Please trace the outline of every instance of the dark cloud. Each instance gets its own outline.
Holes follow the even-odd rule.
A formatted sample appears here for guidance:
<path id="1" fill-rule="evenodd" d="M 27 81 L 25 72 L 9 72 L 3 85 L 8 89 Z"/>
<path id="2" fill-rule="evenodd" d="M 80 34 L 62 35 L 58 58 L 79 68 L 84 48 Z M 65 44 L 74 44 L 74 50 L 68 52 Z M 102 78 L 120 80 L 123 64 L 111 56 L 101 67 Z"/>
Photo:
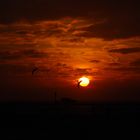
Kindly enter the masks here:
<path id="1" fill-rule="evenodd" d="M 26 49 L 28 50 L 14 51 L 9 51 L 11 50 L 7 51 L 1 51 L 0 54 L 0 60 L 6 60 L 11 61 L 9 60 L 14 60 L 26 57 L 37 58 L 49 57 L 48 56 L 48 54 L 37 50 L 31 49 Z"/>
<path id="2" fill-rule="evenodd" d="M 0 3 L 0 22 L 3 23 L 10 23 L 21 20 L 26 20 L 31 22 L 41 20 L 51 20 L 58 19 L 66 17 L 80 17 L 88 19 L 92 22 L 94 23 L 97 19 L 102 19 L 100 20 L 106 19 L 107 22 L 93 26 L 90 27 L 86 29 L 87 33 L 82 34 L 85 36 L 92 37 L 98 37 L 106 39 L 125 38 L 131 37 L 134 36 L 139 36 L 140 34 L 140 14 L 139 1 L 135 0 L 132 1 L 128 0 L 116 0 L 112 1 L 108 0 L 101 1 L 97 0 L 91 1 L 93 0 L 67 0 L 69 1 L 63 0 L 29 0 L 12 0 L 14 1 L 8 0 L 1 0 Z M 59 30 L 54 30 L 50 32 L 47 33 L 49 34 L 53 34 L 56 32 L 62 32 Z"/>
<path id="3" fill-rule="evenodd" d="M 131 66 L 140 66 L 140 59 L 136 60 L 130 63 Z"/>
<path id="4" fill-rule="evenodd" d="M 31 0 L 19 0 L 21 1 L 16 0 L 10 1 L 12 0 L 5 0 L 0 2 L 0 13 L 2 13 L 1 16 L 0 20 L 4 22 L 12 22 L 19 19 L 24 18 L 32 21 L 33 20 L 52 19 L 61 18 L 67 16 L 77 16 L 88 15 L 84 12 L 87 11 L 89 11 L 90 12 L 92 7 L 96 7 L 97 5 L 96 6 L 92 4 L 96 4 L 97 2 L 92 3 L 91 1 L 86 2 L 78 0 L 77 1 L 71 0 L 72 1 L 59 0 L 59 2 L 56 0 L 35 0 L 37 1 Z M 92 5 L 92 6 L 90 5 L 91 3 Z"/>
<path id="5" fill-rule="evenodd" d="M 100 63 L 102 61 L 98 60 L 91 60 L 88 62 L 95 63 Z"/>
<path id="6" fill-rule="evenodd" d="M 59 67 L 67 67 L 67 64 L 61 63 L 57 63 L 56 66 Z"/>
<path id="7" fill-rule="evenodd" d="M 0 60 L 13 60 L 18 59 L 22 57 L 18 52 L 4 51 L 2 52 L 0 52 Z"/>
<path id="8" fill-rule="evenodd" d="M 128 15 L 130 16 L 135 13 L 138 14 L 137 11 L 139 7 L 138 5 L 138 1 L 134 0 L 133 2 L 129 0 L 123 0 L 125 1 L 118 0 L 114 0 L 113 2 L 109 0 L 107 2 L 106 0 L 102 1 L 94 0 L 95 1 L 90 0 L 84 1 L 86 0 L 67 0 L 69 1 L 61 0 L 57 1 L 57 0 L 19 0 L 12 0 L 14 1 L 8 0 L 2 0 L 0 4 L 0 9 L 4 12 L 0 15 L 6 15 L 9 17 L 5 17 L 6 20 L 8 18 L 10 21 L 10 16 L 14 21 L 14 19 L 23 17 L 24 18 L 40 19 L 45 18 L 55 18 L 65 16 L 81 16 L 94 15 L 95 13 L 98 15 L 109 14 L 107 15 L 117 14 L 118 12 L 118 16 L 121 12 L 123 15 L 125 11 L 126 11 L 132 14 Z M 133 12 L 129 10 L 133 9 Z M 4 17 L 2 18 L 4 21 Z M 118 10 L 119 8 L 119 12 Z M 109 12 L 110 10 L 110 14 Z"/>
<path id="9" fill-rule="evenodd" d="M 127 67 L 123 66 L 125 67 L 120 66 L 122 67 L 115 67 L 105 68 L 104 70 L 118 71 L 121 72 L 127 72 L 138 73 L 139 75 L 140 69 L 139 67 L 137 67 L 125 66 Z"/>
<path id="10" fill-rule="evenodd" d="M 25 63 L 23 64 L 11 64 L 7 63 L 9 64 L 0 64 L 0 73 L 1 77 L 13 76 L 19 74 L 24 74 L 28 72 L 28 73 L 31 72 L 31 67 Z"/>
<path id="11" fill-rule="evenodd" d="M 81 68 L 77 68 L 76 70 L 75 68 L 75 72 L 79 74 L 77 75 L 81 74 L 79 75 L 85 75 L 83 74 L 90 75 L 92 73 L 92 69 L 90 68 L 84 68 L 86 69 Z"/>
<path id="12" fill-rule="evenodd" d="M 128 54 L 132 53 L 136 53 L 140 52 L 140 48 L 136 47 L 132 48 L 127 48 L 113 49 L 109 50 L 109 52 L 114 53 Z"/>
<path id="13" fill-rule="evenodd" d="M 111 40 L 115 39 L 128 38 L 133 37 L 140 36 L 140 28 L 138 25 L 139 22 L 140 24 L 140 20 L 138 23 L 135 21 L 131 18 L 129 19 L 128 17 L 127 21 L 123 21 L 123 17 L 119 19 L 118 18 L 114 19 L 115 18 L 108 19 L 110 18 L 106 18 L 106 22 L 99 24 L 94 25 L 89 27 L 85 29 L 88 32 L 83 33 L 82 36 L 90 37 L 90 38 L 94 37 L 103 38 L 106 40 Z"/>
<path id="14" fill-rule="evenodd" d="M 122 64 L 118 63 L 114 63 L 116 62 L 112 63 L 108 63 L 108 65 L 113 66 L 120 66 Z"/>
<path id="15" fill-rule="evenodd" d="M 77 18 L 77 19 L 68 17 L 70 18 L 66 18 L 55 20 L 51 20 L 47 21 L 47 20 L 42 21 L 38 21 L 31 23 L 23 21 L 15 23 L 8 25 L 9 24 L 5 25 L 4 24 L 0 26 L 0 44 L 5 44 L 9 45 L 11 44 L 18 45 L 16 44 L 21 45 L 30 44 L 34 45 L 41 44 L 45 44 L 47 47 L 52 46 L 49 42 L 49 38 L 53 38 L 54 40 L 58 40 L 62 42 L 63 43 L 69 42 L 72 43 L 84 43 L 84 38 L 79 37 L 78 35 L 82 33 L 80 32 L 85 32 L 84 29 L 92 24 L 87 21 L 88 20 Z"/>
<path id="16" fill-rule="evenodd" d="M 43 52 L 32 49 L 27 50 L 21 51 L 21 53 L 22 55 L 34 58 L 39 58 L 48 57 L 48 54 Z"/>

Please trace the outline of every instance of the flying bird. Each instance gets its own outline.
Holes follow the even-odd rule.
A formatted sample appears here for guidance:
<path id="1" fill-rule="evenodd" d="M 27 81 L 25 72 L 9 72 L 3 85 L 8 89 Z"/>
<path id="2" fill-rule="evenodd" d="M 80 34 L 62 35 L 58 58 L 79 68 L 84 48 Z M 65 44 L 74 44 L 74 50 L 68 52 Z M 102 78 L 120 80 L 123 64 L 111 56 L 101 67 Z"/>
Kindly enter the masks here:
<path id="1" fill-rule="evenodd" d="M 80 83 L 83 81 L 81 80 L 79 81 L 78 82 L 77 87 L 80 88 Z"/>
<path id="2" fill-rule="evenodd" d="M 32 71 L 32 75 L 34 75 L 35 72 L 39 70 L 38 69 L 36 66 Z"/>

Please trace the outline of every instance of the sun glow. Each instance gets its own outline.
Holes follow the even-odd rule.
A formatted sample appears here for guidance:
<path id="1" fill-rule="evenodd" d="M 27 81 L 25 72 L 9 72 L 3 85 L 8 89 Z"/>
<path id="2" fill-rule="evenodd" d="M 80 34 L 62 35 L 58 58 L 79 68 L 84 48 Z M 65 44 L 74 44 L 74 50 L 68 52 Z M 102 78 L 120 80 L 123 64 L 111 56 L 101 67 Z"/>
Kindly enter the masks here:
<path id="1" fill-rule="evenodd" d="M 89 85 L 90 81 L 87 77 L 83 77 L 78 80 L 80 82 L 80 86 L 85 87 Z"/>

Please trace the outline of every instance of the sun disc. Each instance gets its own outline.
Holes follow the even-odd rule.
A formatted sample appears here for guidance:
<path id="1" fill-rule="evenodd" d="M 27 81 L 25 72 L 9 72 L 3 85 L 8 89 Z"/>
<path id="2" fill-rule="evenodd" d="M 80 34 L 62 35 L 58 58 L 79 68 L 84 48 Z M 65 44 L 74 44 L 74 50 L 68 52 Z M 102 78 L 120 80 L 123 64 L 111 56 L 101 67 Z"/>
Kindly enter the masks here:
<path id="1" fill-rule="evenodd" d="M 80 86 L 85 87 L 89 85 L 90 81 L 88 78 L 84 77 L 83 77 L 79 79 L 80 85 Z"/>

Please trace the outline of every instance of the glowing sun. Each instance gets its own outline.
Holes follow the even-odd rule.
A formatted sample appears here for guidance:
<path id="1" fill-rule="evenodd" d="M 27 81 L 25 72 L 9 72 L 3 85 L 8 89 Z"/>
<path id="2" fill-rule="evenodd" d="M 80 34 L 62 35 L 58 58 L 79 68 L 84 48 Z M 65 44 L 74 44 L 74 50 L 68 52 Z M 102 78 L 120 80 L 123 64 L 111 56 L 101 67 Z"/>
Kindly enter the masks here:
<path id="1" fill-rule="evenodd" d="M 78 84 L 83 87 L 85 87 L 89 85 L 90 81 L 88 78 L 84 77 L 81 78 L 77 81 L 81 82 Z"/>

